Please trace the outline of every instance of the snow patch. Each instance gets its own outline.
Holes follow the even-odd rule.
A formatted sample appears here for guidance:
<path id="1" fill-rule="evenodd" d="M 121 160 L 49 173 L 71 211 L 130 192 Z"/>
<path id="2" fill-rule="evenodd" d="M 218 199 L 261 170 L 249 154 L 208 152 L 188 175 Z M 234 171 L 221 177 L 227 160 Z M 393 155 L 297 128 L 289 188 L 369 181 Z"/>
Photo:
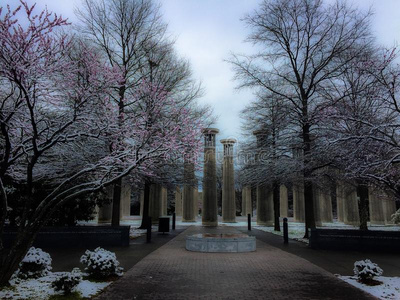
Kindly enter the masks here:
<path id="1" fill-rule="evenodd" d="M 400 299 L 400 277 L 390 277 L 378 276 L 374 278 L 374 279 L 383 283 L 381 285 L 373 286 L 369 286 L 365 284 L 361 283 L 357 281 L 357 277 L 351 276 L 336 276 L 346 282 L 380 299 L 388 299 L 393 300 Z"/>
<path id="2" fill-rule="evenodd" d="M 59 277 L 67 274 L 67 272 L 54 272 L 42 277 L 35 279 L 22 280 L 18 282 L 10 282 L 12 287 L 0 290 L 0 299 L 8 300 L 21 299 L 48 299 L 50 296 L 62 294 L 61 292 L 56 292 L 52 286 L 52 282 L 54 282 Z M 84 297 L 90 297 L 95 295 L 108 286 L 112 282 L 93 282 L 86 280 L 82 280 L 74 290 L 78 292 Z"/>

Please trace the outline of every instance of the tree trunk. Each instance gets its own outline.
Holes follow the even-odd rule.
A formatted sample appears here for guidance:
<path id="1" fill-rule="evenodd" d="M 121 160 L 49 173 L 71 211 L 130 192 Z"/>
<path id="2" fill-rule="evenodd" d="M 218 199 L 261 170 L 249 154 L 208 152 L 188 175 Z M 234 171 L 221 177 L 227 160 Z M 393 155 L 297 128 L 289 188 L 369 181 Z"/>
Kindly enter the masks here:
<path id="1" fill-rule="evenodd" d="M 146 178 L 145 183 L 144 192 L 143 209 L 141 227 L 140 225 L 139 229 L 147 229 L 148 222 L 147 222 L 149 215 L 150 190 L 150 183 Z"/>
<path id="2" fill-rule="evenodd" d="M 274 230 L 276 231 L 280 231 L 280 224 L 279 220 L 280 214 L 280 186 L 278 182 L 276 181 L 274 181 L 273 186 L 273 194 L 274 212 Z"/>
<path id="3" fill-rule="evenodd" d="M 368 218 L 368 185 L 364 182 L 362 182 L 358 184 L 357 189 L 358 196 L 360 197 L 359 209 L 360 223 L 360 230 L 368 230 L 368 224 L 367 226 Z"/>
<path id="4" fill-rule="evenodd" d="M 0 287 L 9 285 L 9 281 L 12 276 L 18 268 L 20 263 L 32 245 L 37 233 L 33 233 L 26 228 L 23 231 L 18 233 L 10 249 L 4 249 L 0 258 Z"/>
<path id="5" fill-rule="evenodd" d="M 313 188 L 312 183 L 310 180 L 304 179 L 304 191 L 305 211 L 305 234 L 304 238 L 309 238 L 309 229 L 315 229 L 316 227 L 314 213 L 314 208 L 313 201 L 314 203 L 313 194 Z"/>
<path id="6" fill-rule="evenodd" d="M 120 226 L 120 207 L 122 188 L 122 178 L 121 178 L 117 180 L 117 181 L 114 185 L 113 189 L 113 193 L 112 212 L 112 220 L 111 224 L 114 228 Z"/>
<path id="7" fill-rule="evenodd" d="M 316 228 L 314 212 L 313 197 L 313 188 L 311 178 L 312 173 L 310 164 L 311 148 L 310 125 L 306 123 L 303 127 L 303 143 L 304 155 L 303 159 L 304 165 L 304 169 L 303 173 L 304 177 L 304 191 L 305 213 L 305 233 L 304 238 L 309 238 L 309 229 L 314 229 Z M 304 116 L 307 116 L 306 112 Z"/>

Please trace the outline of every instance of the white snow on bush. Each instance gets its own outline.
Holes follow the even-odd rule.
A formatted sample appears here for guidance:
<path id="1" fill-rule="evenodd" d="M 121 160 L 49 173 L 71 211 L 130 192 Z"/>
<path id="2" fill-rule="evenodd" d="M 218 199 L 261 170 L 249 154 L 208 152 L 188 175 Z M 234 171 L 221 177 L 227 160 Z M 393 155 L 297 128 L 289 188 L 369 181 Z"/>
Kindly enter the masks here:
<path id="1" fill-rule="evenodd" d="M 52 259 L 48 253 L 39 248 L 31 247 L 19 265 L 19 269 L 14 273 L 14 278 L 20 278 L 24 279 L 31 278 L 36 278 L 41 277 L 47 275 L 51 271 L 52 267 L 51 268 Z"/>
<path id="2" fill-rule="evenodd" d="M 119 262 L 116 257 L 115 253 L 111 252 L 100 247 L 97 247 L 94 251 L 86 250 L 84 255 L 81 257 L 80 262 L 86 266 L 85 271 L 94 276 L 101 277 L 107 277 L 115 275 L 122 276 L 122 272 L 123 268 L 119 267 Z"/>
<path id="3" fill-rule="evenodd" d="M 400 209 L 396 211 L 391 217 L 391 221 L 395 224 L 400 224 Z"/>
<path id="4" fill-rule="evenodd" d="M 69 273 L 65 272 L 54 272 L 42 277 L 35 279 L 30 279 L 10 282 L 11 284 L 11 288 L 5 288 L 0 291 L 0 299 L 8 300 L 27 299 L 41 299 L 45 300 L 54 295 L 59 295 L 63 293 L 59 292 L 56 292 L 52 286 L 52 283 L 57 279 Z M 97 294 L 112 282 L 93 282 L 86 280 L 82 280 L 74 290 L 80 293 L 82 297 L 86 297 L 88 298 Z"/>
<path id="5" fill-rule="evenodd" d="M 380 299 L 391 300 L 396 300 L 400 299 L 400 277 L 389 277 L 379 276 L 374 279 L 383 283 L 376 286 L 370 286 L 359 282 L 357 277 L 351 276 L 339 276 L 337 277 L 352 285 Z"/>
<path id="6" fill-rule="evenodd" d="M 376 264 L 372 262 L 368 259 L 364 260 L 354 262 L 354 269 L 353 269 L 355 276 L 357 276 L 361 281 L 365 280 L 372 279 L 376 276 L 379 276 L 383 274 L 383 270 Z"/>

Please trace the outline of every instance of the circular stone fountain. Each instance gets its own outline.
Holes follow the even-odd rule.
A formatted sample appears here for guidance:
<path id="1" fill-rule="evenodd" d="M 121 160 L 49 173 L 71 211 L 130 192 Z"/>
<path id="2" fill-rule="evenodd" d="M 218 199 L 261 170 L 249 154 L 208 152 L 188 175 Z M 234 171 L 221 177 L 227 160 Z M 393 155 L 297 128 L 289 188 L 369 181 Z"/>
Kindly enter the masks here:
<path id="1" fill-rule="evenodd" d="M 210 252 L 214 253 L 221 252 L 252 252 L 256 250 L 256 241 L 255 237 L 249 236 L 245 234 L 197 234 L 186 237 L 186 249 L 190 251 L 201 252 Z"/>

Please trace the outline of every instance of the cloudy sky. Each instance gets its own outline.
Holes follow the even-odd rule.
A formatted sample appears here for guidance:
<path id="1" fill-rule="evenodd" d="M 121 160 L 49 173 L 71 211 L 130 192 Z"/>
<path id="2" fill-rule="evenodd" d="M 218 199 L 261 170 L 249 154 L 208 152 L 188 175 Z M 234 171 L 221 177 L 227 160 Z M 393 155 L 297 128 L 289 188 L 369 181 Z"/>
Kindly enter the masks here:
<path id="1" fill-rule="evenodd" d="M 205 89 L 205 95 L 200 101 L 210 104 L 218 118 L 218 123 L 214 125 L 221 130 L 218 138 L 234 137 L 239 138 L 241 133 L 240 129 L 241 121 L 238 114 L 252 99 L 252 91 L 235 91 L 235 84 L 232 80 L 233 75 L 230 65 L 223 61 L 228 58 L 231 52 L 244 53 L 252 51 L 251 45 L 243 43 L 248 30 L 240 20 L 245 14 L 257 8 L 261 0 L 156 0 L 161 2 L 165 21 L 169 24 L 170 33 L 177 38 L 176 49 L 180 55 L 190 60 L 193 68 L 196 79 L 201 80 Z M 373 20 L 372 27 L 379 43 L 389 46 L 393 46 L 400 41 L 400 0 L 349 0 L 356 6 L 364 10 L 372 6 L 375 13 Z M 37 8 L 42 8 L 47 5 L 48 9 L 69 18 L 70 22 L 75 22 L 74 7 L 81 5 L 79 0 L 27 0 L 28 4 L 37 3 Z M 0 0 L 0 6 L 4 3 L 14 6 L 20 1 L 14 0 Z"/>

